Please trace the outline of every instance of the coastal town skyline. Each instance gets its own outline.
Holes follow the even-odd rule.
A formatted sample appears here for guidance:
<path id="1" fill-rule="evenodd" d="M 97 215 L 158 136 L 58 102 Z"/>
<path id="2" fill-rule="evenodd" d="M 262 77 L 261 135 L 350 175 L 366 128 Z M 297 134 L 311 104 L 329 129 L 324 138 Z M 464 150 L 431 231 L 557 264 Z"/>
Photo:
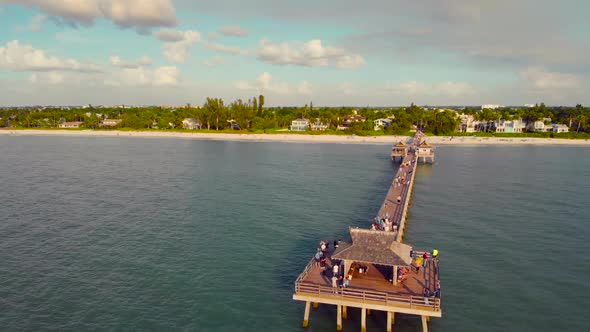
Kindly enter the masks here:
<path id="1" fill-rule="evenodd" d="M 370 1 L 362 4 L 350 1 L 280 3 L 258 0 L 244 6 L 237 2 L 149 0 L 139 1 L 91 0 L 80 1 L 0 0 L 0 25 L 5 33 L 0 38 L 0 106 L 65 105 L 199 105 L 209 96 L 218 96 L 226 100 L 247 99 L 260 94 L 267 96 L 267 106 L 304 105 L 311 101 L 318 106 L 334 106 L 441 105 L 484 105 L 489 103 L 518 106 L 537 103 L 570 106 L 590 103 L 590 62 L 585 55 L 590 45 L 584 33 L 590 28 L 583 14 L 589 5 L 580 1 L 551 2 L 547 1 L 440 1 Z"/>

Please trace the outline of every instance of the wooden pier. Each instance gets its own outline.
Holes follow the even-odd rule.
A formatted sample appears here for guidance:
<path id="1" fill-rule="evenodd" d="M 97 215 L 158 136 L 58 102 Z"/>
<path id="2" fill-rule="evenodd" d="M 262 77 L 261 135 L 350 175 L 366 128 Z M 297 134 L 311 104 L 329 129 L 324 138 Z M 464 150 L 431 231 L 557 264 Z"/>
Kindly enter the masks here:
<path id="1" fill-rule="evenodd" d="M 342 320 L 347 318 L 349 308 L 359 308 L 361 312 L 361 331 L 366 332 L 366 316 L 373 310 L 383 311 L 387 313 L 387 332 L 392 331 L 396 313 L 416 315 L 421 317 L 423 331 L 428 331 L 427 323 L 431 317 L 442 317 L 438 258 L 429 257 L 423 265 L 419 264 L 425 252 L 414 250 L 411 246 L 402 243 L 408 209 L 414 182 L 419 147 L 423 144 L 424 135 L 419 131 L 406 146 L 402 141 L 396 145 L 400 150 L 392 149 L 392 161 L 395 153 L 402 153 L 401 148 L 405 149 L 400 166 L 378 213 L 378 219 L 387 219 L 387 225 L 381 230 L 350 228 L 352 243 L 341 242 L 337 249 L 324 251 L 325 258 L 322 263 L 313 257 L 295 282 L 294 300 L 305 301 L 303 327 L 308 327 L 311 303 L 316 309 L 319 303 L 337 306 L 336 328 L 339 332 L 342 328 Z M 407 272 L 400 277 L 400 269 Z"/>

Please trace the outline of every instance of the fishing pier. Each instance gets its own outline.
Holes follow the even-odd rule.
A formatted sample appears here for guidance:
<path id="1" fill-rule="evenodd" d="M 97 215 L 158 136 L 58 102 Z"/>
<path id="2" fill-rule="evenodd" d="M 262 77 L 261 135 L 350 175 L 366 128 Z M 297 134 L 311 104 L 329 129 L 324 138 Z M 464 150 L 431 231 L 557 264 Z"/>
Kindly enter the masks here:
<path id="1" fill-rule="evenodd" d="M 396 313 L 420 316 L 424 332 L 428 331 L 428 322 L 431 317 L 442 317 L 438 258 L 432 258 L 431 254 L 416 250 L 409 245 L 402 243 L 410 200 L 414 182 L 418 157 L 434 161 L 434 148 L 425 143 L 423 134 L 419 131 L 406 146 L 402 141 L 393 147 L 391 157 L 393 161 L 400 159 L 400 166 L 378 213 L 377 220 L 387 220 L 386 227 L 377 229 L 349 228 L 352 241 L 348 243 L 340 242 L 337 247 L 322 253 L 322 260 L 313 257 L 295 282 L 294 300 L 306 302 L 302 327 L 308 327 L 311 307 L 318 308 L 319 304 L 335 305 L 337 310 L 336 330 L 342 330 L 342 320 L 347 318 L 349 308 L 358 308 L 361 312 L 361 331 L 366 332 L 366 318 L 372 310 L 385 312 L 387 316 L 386 331 L 391 332 Z"/>

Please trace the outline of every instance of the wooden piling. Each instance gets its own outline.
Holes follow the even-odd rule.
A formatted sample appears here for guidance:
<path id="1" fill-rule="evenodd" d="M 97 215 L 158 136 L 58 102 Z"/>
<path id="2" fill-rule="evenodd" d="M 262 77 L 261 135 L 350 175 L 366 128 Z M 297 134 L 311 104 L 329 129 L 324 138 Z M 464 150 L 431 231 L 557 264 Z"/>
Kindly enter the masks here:
<path id="1" fill-rule="evenodd" d="M 305 328 L 309 326 L 309 319 L 310 307 L 310 303 L 308 300 L 306 303 L 304 317 L 303 323 L 303 327 Z"/>

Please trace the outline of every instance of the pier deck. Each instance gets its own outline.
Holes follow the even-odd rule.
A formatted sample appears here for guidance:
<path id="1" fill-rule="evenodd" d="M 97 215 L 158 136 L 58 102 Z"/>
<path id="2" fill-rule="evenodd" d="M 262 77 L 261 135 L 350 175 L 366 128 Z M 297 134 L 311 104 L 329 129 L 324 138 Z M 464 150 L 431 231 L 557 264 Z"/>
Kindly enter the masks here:
<path id="1" fill-rule="evenodd" d="M 442 317 L 440 287 L 437 296 L 424 296 L 425 288 L 432 294 L 439 283 L 439 267 L 437 259 L 429 259 L 426 267 L 421 267 L 418 273 L 412 266 L 404 282 L 397 282 L 396 276 L 398 268 L 406 266 L 411 261 L 413 266 L 415 261 L 407 256 L 411 248 L 405 244 L 408 251 L 403 255 L 394 248 L 404 245 L 394 245 L 402 240 L 415 177 L 419 147 L 424 137 L 419 131 L 410 141 L 406 154 L 403 158 L 377 216 L 380 220 L 387 217 L 394 225 L 398 225 L 397 231 L 389 230 L 395 234 L 381 233 L 390 240 L 379 243 L 357 239 L 361 243 L 360 248 L 367 248 L 378 256 L 357 256 L 359 265 L 368 267 L 368 272 L 360 274 L 354 263 L 337 252 L 334 257 L 342 258 L 346 271 L 344 276 L 352 275 L 347 287 L 332 287 L 332 262 L 327 252 L 325 267 L 317 266 L 315 259 L 311 260 L 295 282 L 294 300 L 306 301 L 303 327 L 308 326 L 310 303 L 314 303 L 314 308 L 319 303 L 337 305 L 337 331 L 342 329 L 342 318 L 347 316 L 347 307 L 356 307 L 361 309 L 361 331 L 366 331 L 366 314 L 372 310 L 379 310 L 387 312 L 387 331 L 391 331 L 391 326 L 395 320 L 395 312 L 421 316 L 423 331 L 428 331 L 427 324 L 429 317 Z M 388 248 L 380 253 L 391 251 L 397 258 L 404 257 L 403 262 L 386 260 L 374 248 Z M 365 232 L 358 229 L 351 229 L 351 236 Z M 413 251 L 414 257 L 420 257 L 424 252 Z M 381 229 L 373 232 L 386 232 Z M 379 264 L 369 264 L 375 261 Z M 384 257 L 392 257 L 388 254 Z"/>

